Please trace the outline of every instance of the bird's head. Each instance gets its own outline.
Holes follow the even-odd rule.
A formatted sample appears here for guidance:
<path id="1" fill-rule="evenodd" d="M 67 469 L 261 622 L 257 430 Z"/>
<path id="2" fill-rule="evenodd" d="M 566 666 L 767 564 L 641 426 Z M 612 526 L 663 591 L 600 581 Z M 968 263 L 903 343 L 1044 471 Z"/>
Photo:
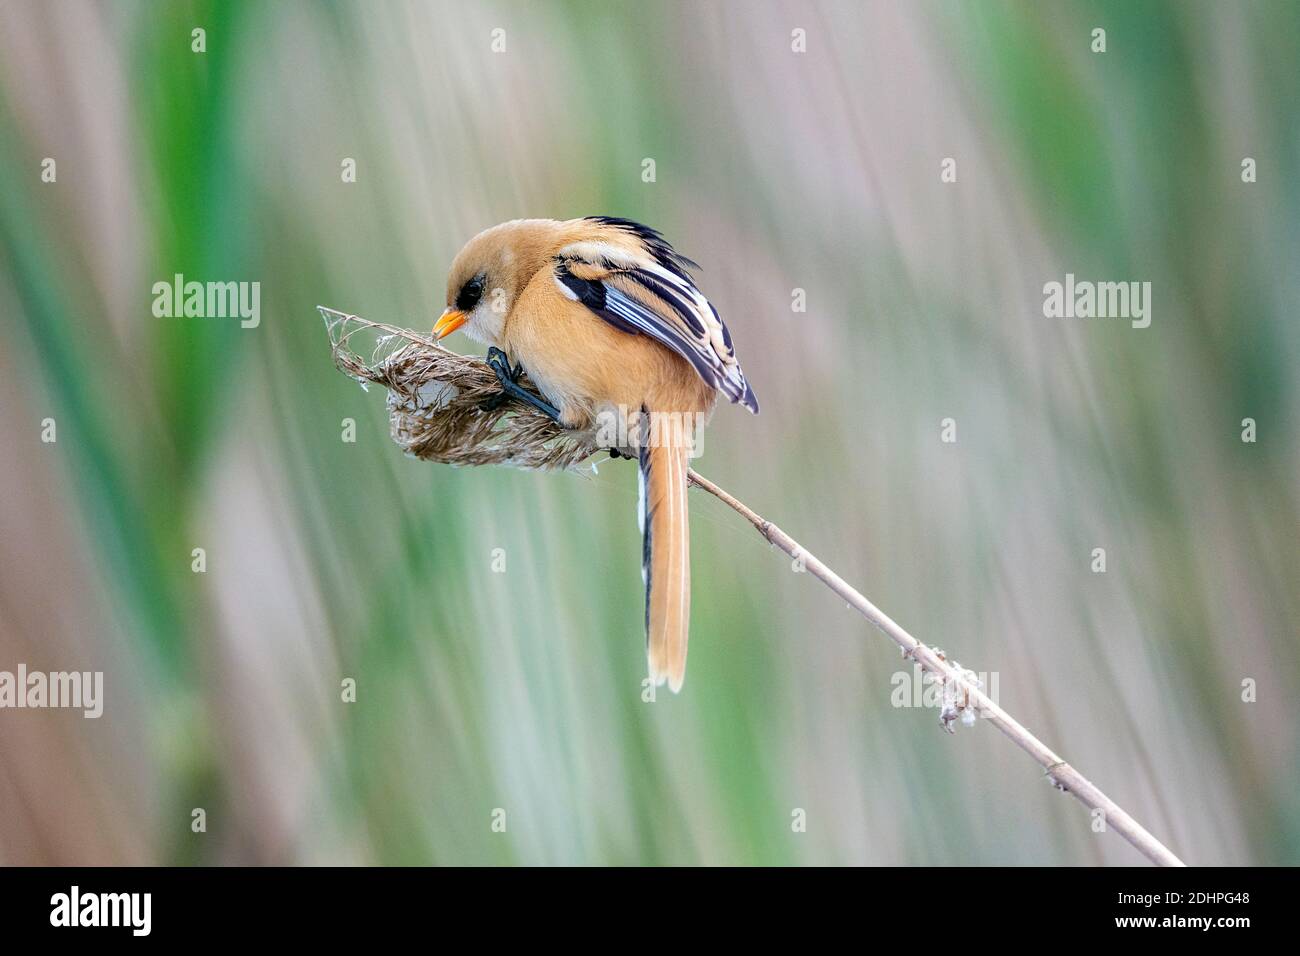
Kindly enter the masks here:
<path id="1" fill-rule="evenodd" d="M 492 227 L 471 239 L 454 259 L 448 277 L 445 310 L 433 328 L 433 337 L 440 339 L 461 328 L 473 339 L 487 345 L 500 345 L 507 317 L 517 298 L 529 281 L 548 260 L 554 247 L 558 223 L 552 220 L 517 220 Z"/>

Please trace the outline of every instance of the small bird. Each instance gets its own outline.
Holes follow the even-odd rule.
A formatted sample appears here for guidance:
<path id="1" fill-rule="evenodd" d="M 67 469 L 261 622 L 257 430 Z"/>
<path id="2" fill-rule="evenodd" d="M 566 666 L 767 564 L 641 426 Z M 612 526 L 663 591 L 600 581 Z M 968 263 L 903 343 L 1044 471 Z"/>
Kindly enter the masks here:
<path id="1" fill-rule="evenodd" d="M 727 327 L 689 275 L 699 265 L 677 253 L 658 231 L 627 219 L 604 216 L 572 220 L 526 219 L 503 223 L 477 234 L 456 256 L 448 276 L 446 308 L 432 331 L 439 340 L 459 329 L 489 347 L 487 360 L 501 381 L 502 395 L 535 406 L 568 429 L 608 428 L 628 441 L 610 445 L 614 456 L 628 448 L 639 460 L 647 653 L 651 680 L 679 692 L 685 676 L 690 596 L 687 470 L 698 427 L 712 415 L 719 393 L 757 414 L 758 403 L 738 363 Z M 543 401 L 517 384 L 525 370 L 544 397 Z"/>

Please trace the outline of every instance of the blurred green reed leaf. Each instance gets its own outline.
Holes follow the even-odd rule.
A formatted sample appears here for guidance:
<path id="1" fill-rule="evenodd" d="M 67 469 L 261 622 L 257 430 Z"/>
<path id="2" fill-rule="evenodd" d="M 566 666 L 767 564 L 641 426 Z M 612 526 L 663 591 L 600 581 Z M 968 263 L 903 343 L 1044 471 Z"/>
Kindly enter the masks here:
<path id="1" fill-rule="evenodd" d="M 51 399 L 60 427 L 60 448 L 67 449 L 75 463 L 66 470 L 78 488 L 77 509 L 94 530 L 90 537 L 104 565 L 113 569 L 140 627 L 137 635 L 149 648 L 162 677 L 175 679 L 184 665 L 186 651 L 175 586 L 182 568 L 188 574 L 188 549 L 174 537 L 170 516 L 155 509 L 130 451 L 135 442 L 148 443 L 150 436 L 130 436 L 127 421 L 139 420 L 123 386 L 120 363 L 105 360 L 118 346 L 95 336 L 104 334 L 99 324 L 77 322 L 74 317 L 101 308 L 75 260 L 72 246 L 45 217 L 38 215 L 25 189 L 0 188 L 0 245 L 19 297 L 19 308 L 0 310 L 10 321 L 16 315 L 31 343 L 30 358 L 33 376 Z M 31 177 L 17 165 L 24 159 L 14 149 L 0 150 L 0 182 L 17 182 Z M 12 116 L 0 108 L 0 130 L 13 129 Z M 15 145 L 21 138 L 4 136 Z"/>

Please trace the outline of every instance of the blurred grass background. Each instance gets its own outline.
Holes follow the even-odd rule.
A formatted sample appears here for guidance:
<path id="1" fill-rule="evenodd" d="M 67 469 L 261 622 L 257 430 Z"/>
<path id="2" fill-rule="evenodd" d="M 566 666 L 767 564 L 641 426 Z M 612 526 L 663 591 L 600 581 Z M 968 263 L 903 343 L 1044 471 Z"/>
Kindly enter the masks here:
<path id="1" fill-rule="evenodd" d="M 643 642 L 634 469 L 612 461 L 593 479 L 439 467 L 404 459 L 388 440 L 383 401 L 333 371 L 316 303 L 422 329 L 441 311 L 446 269 L 462 242 L 487 225 L 522 216 L 622 215 L 654 224 L 705 267 L 700 283 L 728 322 L 764 414 L 720 408 L 697 467 L 800 539 L 915 634 L 998 679 L 1002 703 L 1192 864 L 1300 862 L 1299 510 L 1300 10 L 1293 2 L 995 3 L 60 3 L 0 2 L 0 529 L 0 668 L 105 670 L 106 712 L 97 722 L 59 711 L 0 711 L 0 863 L 345 863 L 1120 864 L 1140 862 L 990 728 L 941 735 L 935 713 L 890 707 L 896 652 L 710 497 L 693 495 L 693 634 L 685 693 L 642 704 Z M 1044 319 L 1041 286 L 1070 272 L 1082 279 L 1151 281 L 1154 323 Z M 262 321 L 153 318 L 151 284 L 173 276 L 261 282 Z M 958 183 L 939 182 L 944 157 L 958 160 Z M 1258 443 L 1240 441 L 1242 418 L 1258 420 Z M 42 158 L 56 158 L 58 183 L 40 182 Z M 1107 53 L 1090 52 L 1092 28 L 1107 29 Z M 958 422 L 955 446 L 938 440 L 945 417 Z M 1091 573 L 1092 548 L 1107 549 L 1107 573 Z M 1245 156 L 1258 161 L 1259 182 L 1240 181 Z M 40 442 L 43 418 L 57 420 L 57 443 Z M 357 183 L 340 181 L 344 157 L 357 160 Z M 190 571 L 194 547 L 207 550 L 207 573 Z M 194 807 L 206 809 L 207 833 L 190 832 Z M 807 313 L 791 312 L 792 289 L 806 290 Z"/>

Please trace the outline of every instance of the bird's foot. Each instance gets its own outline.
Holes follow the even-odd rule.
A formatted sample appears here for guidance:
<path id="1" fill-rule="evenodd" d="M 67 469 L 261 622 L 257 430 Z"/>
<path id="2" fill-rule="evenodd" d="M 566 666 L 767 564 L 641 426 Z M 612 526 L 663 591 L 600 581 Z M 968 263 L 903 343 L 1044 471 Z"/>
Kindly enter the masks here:
<path id="1" fill-rule="evenodd" d="M 512 369 L 508 357 L 504 351 L 496 347 L 490 347 L 486 357 L 486 362 L 493 370 L 502 384 L 516 384 L 521 376 L 523 371 L 521 363 Z"/>
<path id="2" fill-rule="evenodd" d="M 512 368 L 506 354 L 500 348 L 490 347 L 485 361 L 494 371 L 501 386 L 502 392 L 485 400 L 481 406 L 486 410 L 494 410 L 507 400 L 513 398 L 537 409 L 560 424 L 560 412 L 555 407 L 518 385 L 518 381 L 523 373 L 522 362 Z"/>
<path id="3" fill-rule="evenodd" d="M 503 385 L 508 382 L 516 383 L 518 376 L 512 372 L 507 356 L 500 348 L 490 347 L 485 360 Z M 479 406 L 486 411 L 494 411 L 507 401 L 510 396 L 504 389 L 500 392 L 486 399 Z"/>

